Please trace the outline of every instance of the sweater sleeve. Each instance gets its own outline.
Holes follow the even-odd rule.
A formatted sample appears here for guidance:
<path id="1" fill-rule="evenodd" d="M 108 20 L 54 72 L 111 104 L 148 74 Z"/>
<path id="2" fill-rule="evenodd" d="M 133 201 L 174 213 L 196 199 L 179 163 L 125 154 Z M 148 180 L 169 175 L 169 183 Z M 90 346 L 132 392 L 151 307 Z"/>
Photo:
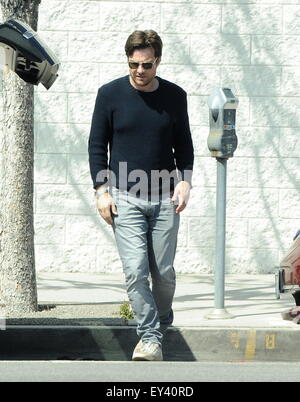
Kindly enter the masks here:
<path id="1" fill-rule="evenodd" d="M 194 158 L 194 152 L 191 134 L 190 130 L 188 113 L 187 106 L 187 97 L 184 91 L 178 110 L 175 126 L 174 142 L 173 143 L 175 162 L 176 160 L 176 166 L 181 175 L 180 179 L 189 182 L 192 186 L 192 174 Z"/>
<path id="2" fill-rule="evenodd" d="M 111 128 L 109 111 L 107 99 L 104 94 L 103 87 L 98 90 L 92 120 L 89 139 L 88 143 L 89 163 L 91 176 L 94 188 L 104 184 L 108 181 L 108 145 L 111 138 Z"/>

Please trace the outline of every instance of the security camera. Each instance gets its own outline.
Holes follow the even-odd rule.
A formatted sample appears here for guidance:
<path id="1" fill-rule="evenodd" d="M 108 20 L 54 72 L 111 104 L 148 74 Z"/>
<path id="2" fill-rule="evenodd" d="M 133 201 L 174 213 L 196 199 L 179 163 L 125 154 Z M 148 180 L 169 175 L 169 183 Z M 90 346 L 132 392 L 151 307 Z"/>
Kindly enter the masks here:
<path id="1" fill-rule="evenodd" d="M 57 73 L 60 63 L 57 57 L 41 39 L 36 32 L 32 30 L 30 26 L 20 20 L 10 19 L 0 25 L 0 63 L 7 67 L 18 75 L 22 79 L 26 82 L 35 85 L 42 83 L 47 90 L 52 86 L 58 76 Z"/>

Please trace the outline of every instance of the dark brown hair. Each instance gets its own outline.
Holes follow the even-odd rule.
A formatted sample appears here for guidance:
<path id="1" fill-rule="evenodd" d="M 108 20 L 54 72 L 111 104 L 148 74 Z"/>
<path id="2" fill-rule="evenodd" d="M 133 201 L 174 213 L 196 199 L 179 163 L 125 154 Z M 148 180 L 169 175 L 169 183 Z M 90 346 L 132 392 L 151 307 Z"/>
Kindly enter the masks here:
<path id="1" fill-rule="evenodd" d="M 162 45 L 163 47 L 162 41 L 159 35 L 155 31 L 151 30 L 146 30 L 142 31 L 140 30 L 136 30 L 129 36 L 126 42 L 125 46 L 125 50 L 127 57 L 131 56 L 136 49 L 142 49 L 150 47 L 154 49 L 155 57 L 160 58 L 162 53 Z"/>

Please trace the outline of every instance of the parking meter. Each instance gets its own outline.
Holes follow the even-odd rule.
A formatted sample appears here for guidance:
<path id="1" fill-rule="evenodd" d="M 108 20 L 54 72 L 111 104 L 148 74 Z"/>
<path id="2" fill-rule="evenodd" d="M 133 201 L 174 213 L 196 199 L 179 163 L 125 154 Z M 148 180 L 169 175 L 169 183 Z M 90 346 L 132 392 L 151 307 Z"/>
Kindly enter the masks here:
<path id="1" fill-rule="evenodd" d="M 207 144 L 212 156 L 219 158 L 228 158 L 233 156 L 233 154 L 237 147 L 237 137 L 235 131 L 236 111 L 238 104 L 238 100 L 229 88 L 215 88 L 208 99 L 210 132 L 207 140 Z"/>
<path id="2" fill-rule="evenodd" d="M 215 268 L 214 272 L 215 294 L 214 310 L 205 317 L 209 319 L 220 319 L 233 318 L 232 314 L 228 313 L 224 306 L 225 294 L 225 253 L 226 231 L 226 190 L 227 168 L 227 159 L 233 156 L 233 154 L 237 147 L 237 137 L 235 131 L 236 111 L 238 104 L 238 100 L 229 88 L 215 88 L 212 92 L 208 99 L 210 129 L 207 144 L 212 156 L 216 158 L 217 168 L 216 203 L 216 232 L 215 255 Z"/>
<path id="3" fill-rule="evenodd" d="M 57 78 L 57 72 L 60 64 L 58 59 L 45 43 L 41 39 L 36 32 L 32 30 L 30 26 L 20 21 L 14 19 L 10 19 L 0 25 L 0 64 L 6 65 L 10 69 L 26 82 L 35 85 L 42 83 L 46 89 L 50 88 Z"/>

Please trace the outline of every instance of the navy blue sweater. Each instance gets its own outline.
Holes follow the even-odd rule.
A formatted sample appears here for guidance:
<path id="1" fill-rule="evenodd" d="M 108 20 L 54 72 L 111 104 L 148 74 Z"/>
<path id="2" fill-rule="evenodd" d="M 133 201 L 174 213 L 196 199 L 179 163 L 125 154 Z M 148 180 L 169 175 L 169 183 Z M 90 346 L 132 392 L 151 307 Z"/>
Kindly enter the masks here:
<path id="1" fill-rule="evenodd" d="M 113 184 L 120 188 L 120 175 L 128 175 L 136 169 L 144 171 L 149 179 L 149 191 L 150 193 L 151 171 L 160 171 L 164 169 L 170 172 L 177 171 L 179 180 L 185 180 L 191 183 L 193 163 L 193 147 L 188 118 L 186 92 L 175 84 L 156 76 L 159 82 L 158 89 L 152 92 L 139 91 L 132 86 L 127 75 L 102 86 L 98 91 L 92 121 L 88 146 L 90 170 L 94 189 L 108 181 L 97 173 L 110 170 L 115 174 L 117 182 Z M 129 190 L 138 180 L 127 181 L 125 189 Z M 171 179 L 171 191 L 176 183 Z M 109 148 L 109 163 L 108 160 L 108 146 Z M 124 165 L 127 170 L 124 174 Z"/>

